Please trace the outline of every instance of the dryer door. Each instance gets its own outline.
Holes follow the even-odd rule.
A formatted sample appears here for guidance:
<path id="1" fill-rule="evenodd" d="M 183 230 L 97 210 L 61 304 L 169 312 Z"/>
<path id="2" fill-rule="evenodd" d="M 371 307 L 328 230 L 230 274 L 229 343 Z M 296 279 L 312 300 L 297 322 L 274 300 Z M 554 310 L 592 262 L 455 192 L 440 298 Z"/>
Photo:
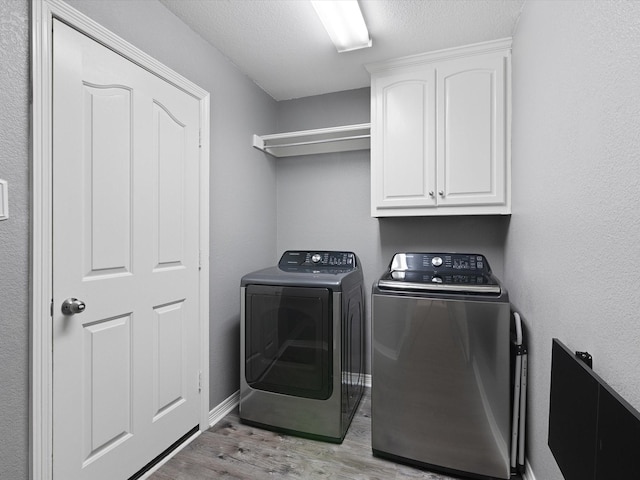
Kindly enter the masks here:
<path id="1" fill-rule="evenodd" d="M 332 387 L 331 374 L 332 370 L 331 345 L 332 334 L 331 307 L 331 293 L 329 289 L 256 285 L 249 285 L 246 290 L 245 349 L 245 375 L 247 384 L 255 389 L 309 398 L 325 400 L 332 395 Z"/>

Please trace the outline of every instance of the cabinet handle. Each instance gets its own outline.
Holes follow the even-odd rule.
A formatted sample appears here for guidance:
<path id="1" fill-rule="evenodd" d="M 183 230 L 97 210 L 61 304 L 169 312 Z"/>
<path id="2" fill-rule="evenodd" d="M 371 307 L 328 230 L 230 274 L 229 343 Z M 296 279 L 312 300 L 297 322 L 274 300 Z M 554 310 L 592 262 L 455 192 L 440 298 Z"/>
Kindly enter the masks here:
<path id="1" fill-rule="evenodd" d="M 445 191 L 441 190 L 438 192 L 441 197 L 444 197 L 444 192 Z"/>
<path id="2" fill-rule="evenodd" d="M 434 197 L 434 191 L 429 191 L 429 195 L 430 197 Z"/>

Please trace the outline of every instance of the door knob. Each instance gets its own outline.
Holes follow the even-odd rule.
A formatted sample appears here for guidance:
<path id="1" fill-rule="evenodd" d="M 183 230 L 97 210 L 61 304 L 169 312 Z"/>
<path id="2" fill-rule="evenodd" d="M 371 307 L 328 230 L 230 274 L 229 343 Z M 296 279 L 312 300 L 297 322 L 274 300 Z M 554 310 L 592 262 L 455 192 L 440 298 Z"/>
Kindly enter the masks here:
<path id="1" fill-rule="evenodd" d="M 84 312 L 86 306 L 84 302 L 75 298 L 68 298 L 62 303 L 61 310 L 64 315 L 72 315 Z"/>

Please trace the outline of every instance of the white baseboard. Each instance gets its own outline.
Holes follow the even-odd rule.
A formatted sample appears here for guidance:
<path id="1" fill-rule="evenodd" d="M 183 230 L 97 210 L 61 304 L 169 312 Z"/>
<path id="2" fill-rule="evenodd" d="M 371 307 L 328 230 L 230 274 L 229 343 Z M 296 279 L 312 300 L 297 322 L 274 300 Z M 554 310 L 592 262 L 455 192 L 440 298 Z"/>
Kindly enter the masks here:
<path id="1" fill-rule="evenodd" d="M 530 462 L 525 462 L 525 471 L 523 474 L 523 480 L 536 480 L 535 476 L 533 472 L 529 463 Z"/>
<path id="2" fill-rule="evenodd" d="M 209 416 L 209 427 L 211 427 L 217 423 L 236 407 L 239 403 L 240 392 L 238 390 L 232 394 L 226 399 L 218 405 L 211 410 Z"/>

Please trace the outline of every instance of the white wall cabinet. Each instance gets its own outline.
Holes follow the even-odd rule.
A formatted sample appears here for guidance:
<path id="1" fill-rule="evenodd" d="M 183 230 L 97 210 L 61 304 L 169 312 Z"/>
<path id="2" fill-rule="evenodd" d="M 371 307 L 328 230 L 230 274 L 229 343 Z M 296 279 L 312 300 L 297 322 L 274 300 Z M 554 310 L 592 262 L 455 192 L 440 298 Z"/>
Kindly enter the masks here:
<path id="1" fill-rule="evenodd" d="M 372 75 L 371 176 L 372 217 L 439 215 L 510 214 L 510 62 L 511 38 L 413 56 L 366 66 Z"/>

